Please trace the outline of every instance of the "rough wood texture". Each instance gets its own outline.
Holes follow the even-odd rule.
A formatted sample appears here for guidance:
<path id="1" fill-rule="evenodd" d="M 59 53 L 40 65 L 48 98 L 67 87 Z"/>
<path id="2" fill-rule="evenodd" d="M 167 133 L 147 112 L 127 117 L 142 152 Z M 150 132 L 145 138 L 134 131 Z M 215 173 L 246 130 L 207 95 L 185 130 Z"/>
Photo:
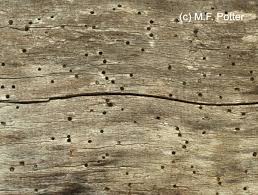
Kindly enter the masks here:
<path id="1" fill-rule="evenodd" d="M 157 195 L 223 195 L 258 194 L 258 111 L 258 87 L 257 83 L 258 63 L 258 18 L 258 2 L 254 0 L 189 0 L 185 1 L 171 0 L 44 0 L 1 1 L 0 18 L 0 38 L 1 42 L 0 61 L 0 195 L 28 195 L 32 194 L 53 195 L 114 195 L 118 194 Z M 239 12 L 245 15 L 244 21 L 228 23 L 217 21 L 182 23 L 177 20 L 181 12 Z"/>

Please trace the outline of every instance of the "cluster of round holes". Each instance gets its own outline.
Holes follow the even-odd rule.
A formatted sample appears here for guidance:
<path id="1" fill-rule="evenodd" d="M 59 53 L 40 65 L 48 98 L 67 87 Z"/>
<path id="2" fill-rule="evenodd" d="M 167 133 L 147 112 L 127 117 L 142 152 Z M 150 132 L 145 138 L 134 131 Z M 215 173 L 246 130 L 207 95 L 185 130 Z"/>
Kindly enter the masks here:
<path id="1" fill-rule="evenodd" d="M 3 89 L 6 87 L 3 85 L 2 84 L 0 88 Z M 14 85 L 12 85 L 11 88 L 14 89 L 17 87 Z"/>
<path id="2" fill-rule="evenodd" d="M 113 103 L 109 102 L 106 104 L 110 107 L 114 106 L 113 105 Z M 72 117 L 68 117 L 68 121 L 72 121 Z M 198 33 L 198 29 L 195 29 L 194 32 L 196 34 Z M 67 141 L 69 142 L 72 140 L 68 141 L 71 138 L 67 136 Z M 152 20 L 150 20 L 150 24 L 152 24 L 155 22 Z M 151 33 L 148 35 L 151 37 L 155 36 Z M 198 93 L 198 96 L 202 97 L 202 93 Z M 254 79 L 252 76 L 249 80 L 254 81 Z M 27 30 L 29 30 L 29 28 L 28 26 L 25 26 L 25 31 L 27 27 Z M 125 42 L 127 43 L 125 44 L 130 45 L 130 42 L 128 41 Z M 120 87 L 120 90 L 122 91 L 125 89 L 122 87 Z M 257 155 L 255 151 L 252 156 L 256 156 Z M 133 77 L 133 73 L 129 74 L 130 77 Z M 182 136 L 181 133 L 178 133 L 179 138 L 180 137 Z M 147 27 L 147 30 L 151 30 L 151 27 Z M 103 62 L 104 64 L 107 62 L 104 58 Z M 77 74 L 75 74 L 75 78 L 79 78 Z M 113 80 L 110 82 L 114 84 L 116 82 Z M 104 131 L 100 129 L 100 133 L 104 133 Z M 55 140 L 55 138 L 51 136 L 51 140 Z M 182 148 L 186 148 L 186 145 L 182 145 Z M 171 153 L 174 155 L 177 153 L 174 151 Z M 86 167 L 89 165 L 87 163 L 83 165 Z M 109 190 L 109 188 L 105 186 L 105 190 Z M 168 69 L 171 70 L 171 65 L 170 66 L 169 64 Z M 187 82 L 183 81 L 183 85 L 186 85 L 186 83 Z M 174 20 L 177 22 L 179 22 L 178 18 Z M 21 50 L 25 53 L 26 51 L 26 49 Z M 89 140 L 88 139 L 88 143 L 90 143 L 93 141 Z M 187 144 L 190 142 L 186 141 L 185 140 L 185 144 Z M 161 169 L 163 169 L 166 167 L 162 166 L 161 165 Z M 94 10 L 89 13 L 94 14 Z M 99 54 L 100 55 L 104 54 L 100 51 Z M 160 120 L 160 117 L 156 117 L 156 119 Z M 206 60 L 206 57 L 203 57 L 203 60 Z M 232 62 L 233 67 L 235 63 L 236 62 Z M 38 68 L 38 71 L 41 71 L 41 68 Z M 102 71 L 102 74 L 105 74 L 105 71 Z M 206 74 L 203 74 L 203 77 L 206 77 Z M 106 80 L 109 80 L 108 77 L 105 77 Z M 54 83 L 54 80 L 51 80 L 51 83 Z M 169 94 L 169 97 L 172 97 L 172 94 Z M 239 128 L 235 128 L 235 130 L 240 130 Z M 173 187 L 177 187 L 175 183 L 173 186 Z M 202 134 L 204 134 L 207 132 L 203 131 Z M 197 173 L 195 172 L 197 171 L 193 171 L 193 174 Z M 244 190 L 248 189 L 246 188 L 248 187 L 244 187 Z M 141 15 L 141 12 L 138 12 L 139 15 Z M 144 51 L 144 48 L 142 48 L 141 51 Z M 2 67 L 3 66 L 6 64 L 2 63 Z M 64 69 L 66 66 L 67 65 L 63 65 Z M 219 96 L 220 99 L 222 99 L 222 96 Z M 199 106 L 200 109 L 202 109 L 202 106 Z M 106 114 L 106 111 L 104 111 L 103 114 Z M 103 159 L 105 159 L 105 156 L 102 156 Z M 127 175 L 130 173 L 126 172 L 126 176 Z M 123 7 L 120 5 L 118 5 L 118 7 Z M 51 16 L 52 19 L 55 16 Z M 88 54 L 85 54 L 85 56 L 88 56 Z M 118 144 L 120 144 L 120 141 L 118 141 Z M 131 184 L 132 183 L 127 184 L 130 186 Z M 238 89 L 240 88 L 235 88 L 235 90 Z M 11 88 L 15 88 L 15 85 L 14 87 Z M 72 70 L 69 71 L 72 72 Z M 218 75 L 221 76 L 221 74 Z M 120 109 L 123 110 L 123 108 Z M 135 123 L 137 122 L 135 121 L 134 121 Z M 179 130 L 179 129 L 180 128 L 176 129 Z M 9 23 L 11 26 L 10 22 Z M 230 48 L 229 46 L 228 49 Z M 252 75 L 251 71 L 250 72 Z M 220 184 L 221 186 L 221 181 Z M 39 18 L 38 20 L 40 20 Z M 35 190 L 37 190 L 36 188 Z M 32 25 L 32 22 L 31 23 Z M 2 86 L 1 87 L 2 89 Z M 4 89 L 4 86 L 3 87 Z M 13 169 L 14 171 L 14 168 Z"/>
<path id="3" fill-rule="evenodd" d="M 67 142 L 71 142 L 71 136 L 69 135 L 67 135 Z"/>

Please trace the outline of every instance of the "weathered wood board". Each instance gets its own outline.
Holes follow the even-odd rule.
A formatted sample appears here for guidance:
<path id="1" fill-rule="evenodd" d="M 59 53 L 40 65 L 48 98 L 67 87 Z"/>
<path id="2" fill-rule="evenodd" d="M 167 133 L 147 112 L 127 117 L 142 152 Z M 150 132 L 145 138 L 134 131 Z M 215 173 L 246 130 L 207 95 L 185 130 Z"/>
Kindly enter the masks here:
<path id="1" fill-rule="evenodd" d="M 103 194 L 164 195 L 227 195 L 258 194 L 258 77 L 258 0 L 188 0 L 184 1 L 174 0 L 30 0 L 2 0 L 0 12 L 0 156 L 0 195 L 28 195 L 32 194 L 53 195 L 99 195 Z M 226 22 L 215 20 L 205 21 L 183 22 L 178 19 L 181 13 L 193 13 L 198 11 L 214 13 L 241 13 L 244 17 L 243 21 Z"/>

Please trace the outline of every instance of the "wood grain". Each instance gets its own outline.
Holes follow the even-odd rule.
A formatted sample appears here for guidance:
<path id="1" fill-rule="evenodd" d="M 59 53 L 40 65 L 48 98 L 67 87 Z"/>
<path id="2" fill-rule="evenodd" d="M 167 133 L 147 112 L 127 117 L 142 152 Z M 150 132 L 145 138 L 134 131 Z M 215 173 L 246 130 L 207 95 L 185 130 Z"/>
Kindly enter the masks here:
<path id="1" fill-rule="evenodd" d="M 258 25 L 257 21 L 258 7 L 257 1 L 249 0 L 202 1 L 196 0 L 179 1 L 175 0 L 120 0 L 22 0 L 1 1 L 0 18 L 0 86 L 0 195 L 27 195 L 31 194 L 54 195 L 99 195 L 103 194 L 172 195 L 227 195 L 258 194 L 258 135 L 258 87 L 257 83 L 258 61 Z M 188 23 L 177 22 L 181 12 L 198 12 L 239 12 L 245 15 L 244 21 L 236 22 L 203 21 Z"/>

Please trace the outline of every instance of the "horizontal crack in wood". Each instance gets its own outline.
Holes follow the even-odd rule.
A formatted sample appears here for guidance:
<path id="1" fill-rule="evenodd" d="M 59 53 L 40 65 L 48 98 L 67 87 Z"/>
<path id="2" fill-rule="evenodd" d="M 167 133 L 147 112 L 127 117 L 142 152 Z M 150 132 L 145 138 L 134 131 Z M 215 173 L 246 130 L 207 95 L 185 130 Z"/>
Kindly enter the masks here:
<path id="1" fill-rule="evenodd" d="M 167 100 L 172 101 L 189 104 L 195 105 L 214 106 L 237 106 L 254 105 L 258 104 L 258 102 L 249 102 L 229 103 L 216 103 L 198 102 L 192 101 L 174 98 L 164 96 L 136 93 L 127 92 L 129 93 L 113 92 L 94 92 L 92 93 L 86 93 L 72 94 L 60 96 L 56 96 L 47 98 L 43 98 L 39 100 L 23 100 L 19 101 L 5 100 L 0 100 L 0 103 L 4 103 L 23 104 L 28 104 L 43 103 L 52 101 L 57 100 L 69 99 L 78 97 L 82 97 L 101 96 L 126 96 L 143 97 L 150 98 Z"/>

